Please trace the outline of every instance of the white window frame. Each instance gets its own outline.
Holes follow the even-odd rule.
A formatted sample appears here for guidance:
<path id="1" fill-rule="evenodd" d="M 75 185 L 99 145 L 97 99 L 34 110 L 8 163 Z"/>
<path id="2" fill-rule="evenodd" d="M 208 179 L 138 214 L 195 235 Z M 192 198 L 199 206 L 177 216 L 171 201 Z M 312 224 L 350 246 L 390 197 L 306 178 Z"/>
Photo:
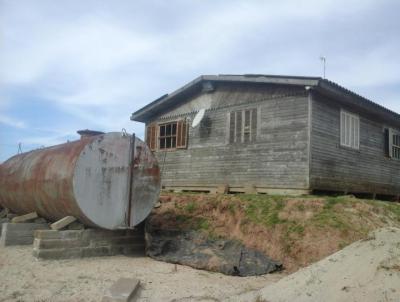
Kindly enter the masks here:
<path id="1" fill-rule="evenodd" d="M 396 160 L 400 160 L 400 131 L 398 131 L 394 129 L 389 129 L 389 153 L 390 157 L 396 159 Z"/>
<path id="2" fill-rule="evenodd" d="M 358 115 L 348 112 L 344 110 L 340 110 L 340 145 L 352 149 L 359 150 L 360 144 L 360 119 Z"/>

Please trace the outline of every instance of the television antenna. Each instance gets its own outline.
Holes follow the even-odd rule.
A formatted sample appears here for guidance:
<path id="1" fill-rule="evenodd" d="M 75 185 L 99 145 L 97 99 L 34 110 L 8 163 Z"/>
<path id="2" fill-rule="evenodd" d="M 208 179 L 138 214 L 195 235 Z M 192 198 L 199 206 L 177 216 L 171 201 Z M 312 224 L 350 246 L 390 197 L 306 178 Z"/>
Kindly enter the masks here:
<path id="1" fill-rule="evenodd" d="M 198 113 L 195 116 L 193 120 L 192 125 L 193 128 L 199 125 L 202 120 L 204 117 L 205 113 L 205 109 L 203 108 L 204 109 L 200 109 Z"/>
<path id="2" fill-rule="evenodd" d="M 326 57 L 324 56 L 320 56 L 320 59 L 323 63 L 323 77 L 325 80 L 326 76 Z"/>

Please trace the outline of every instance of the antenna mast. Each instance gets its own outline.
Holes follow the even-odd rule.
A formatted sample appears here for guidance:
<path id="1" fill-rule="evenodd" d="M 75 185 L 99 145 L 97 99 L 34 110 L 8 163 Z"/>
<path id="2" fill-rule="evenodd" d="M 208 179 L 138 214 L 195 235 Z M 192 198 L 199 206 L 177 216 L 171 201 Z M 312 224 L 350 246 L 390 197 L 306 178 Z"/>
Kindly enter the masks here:
<path id="1" fill-rule="evenodd" d="M 320 56 L 320 59 L 323 63 L 323 77 L 325 80 L 326 76 L 326 57 L 322 56 Z"/>

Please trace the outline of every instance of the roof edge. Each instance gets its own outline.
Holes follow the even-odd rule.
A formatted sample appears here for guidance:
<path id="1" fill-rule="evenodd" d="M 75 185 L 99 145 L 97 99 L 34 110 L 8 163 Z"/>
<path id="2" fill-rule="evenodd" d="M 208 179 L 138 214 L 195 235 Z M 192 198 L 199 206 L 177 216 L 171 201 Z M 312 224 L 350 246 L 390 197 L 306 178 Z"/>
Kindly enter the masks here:
<path id="1" fill-rule="evenodd" d="M 182 94 L 189 89 L 193 88 L 196 85 L 204 81 L 225 82 L 257 83 L 264 83 L 288 85 L 297 85 L 316 86 L 322 78 L 318 77 L 287 76 L 281 75 L 263 75 L 251 74 L 237 75 L 222 74 L 218 75 L 202 75 L 171 93 L 164 95 L 131 114 L 130 120 L 140 122 L 146 122 L 147 118 L 146 113 Z"/>

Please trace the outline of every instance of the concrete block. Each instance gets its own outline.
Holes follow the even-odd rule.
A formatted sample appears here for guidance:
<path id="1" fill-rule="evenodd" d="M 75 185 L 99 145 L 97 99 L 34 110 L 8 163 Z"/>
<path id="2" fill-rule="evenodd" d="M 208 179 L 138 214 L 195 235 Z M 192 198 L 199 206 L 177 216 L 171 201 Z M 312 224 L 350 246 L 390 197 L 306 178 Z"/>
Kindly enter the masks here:
<path id="1" fill-rule="evenodd" d="M 85 247 L 89 245 L 89 243 L 90 242 L 79 239 L 43 239 L 35 238 L 33 243 L 34 247 L 34 248 L 41 249 L 53 249 L 70 248 L 81 247 Z"/>
<path id="2" fill-rule="evenodd" d="M 109 238 L 120 237 L 128 236 L 130 234 L 129 230 L 112 230 L 114 231 L 108 230 L 97 229 L 91 228 L 93 229 L 88 229 L 84 230 L 82 234 L 82 238 L 93 240 Z"/>
<path id="3" fill-rule="evenodd" d="M 132 243 L 139 242 L 144 242 L 144 237 L 116 237 L 114 238 L 110 237 L 110 238 L 94 240 L 91 240 L 91 244 L 94 246 L 114 245 L 128 245 Z"/>
<path id="4" fill-rule="evenodd" d="M 34 237 L 40 239 L 49 239 L 47 240 L 54 239 L 75 239 L 82 238 L 82 230 L 65 230 L 61 231 L 53 230 L 38 230 L 34 232 Z"/>
<path id="5" fill-rule="evenodd" d="M 14 223 L 29 222 L 27 221 L 33 220 L 37 218 L 38 218 L 38 214 L 36 212 L 33 212 L 23 215 L 12 218 L 11 222 Z"/>
<path id="6" fill-rule="evenodd" d="M 62 229 L 70 224 L 75 221 L 76 221 L 76 218 L 72 216 L 67 216 L 50 225 L 51 229 L 54 230 L 58 230 Z"/>
<path id="7" fill-rule="evenodd" d="M 97 229 L 86 229 L 84 230 L 39 230 L 35 232 L 34 249 L 33 255 L 38 258 L 47 259 L 60 259 L 116 255 L 120 254 L 129 255 L 137 254 L 144 255 L 145 247 L 144 235 L 143 230 L 120 230 L 112 231 Z"/>
<path id="8" fill-rule="evenodd" d="M 131 302 L 138 290 L 140 283 L 139 279 L 129 278 L 121 278 L 113 284 L 103 297 L 102 302 Z"/>
<path id="9" fill-rule="evenodd" d="M 34 231 L 41 229 L 48 229 L 48 224 L 24 223 L 3 223 L 0 241 L 0 246 L 24 245 L 29 245 L 33 243 L 34 239 Z"/>

